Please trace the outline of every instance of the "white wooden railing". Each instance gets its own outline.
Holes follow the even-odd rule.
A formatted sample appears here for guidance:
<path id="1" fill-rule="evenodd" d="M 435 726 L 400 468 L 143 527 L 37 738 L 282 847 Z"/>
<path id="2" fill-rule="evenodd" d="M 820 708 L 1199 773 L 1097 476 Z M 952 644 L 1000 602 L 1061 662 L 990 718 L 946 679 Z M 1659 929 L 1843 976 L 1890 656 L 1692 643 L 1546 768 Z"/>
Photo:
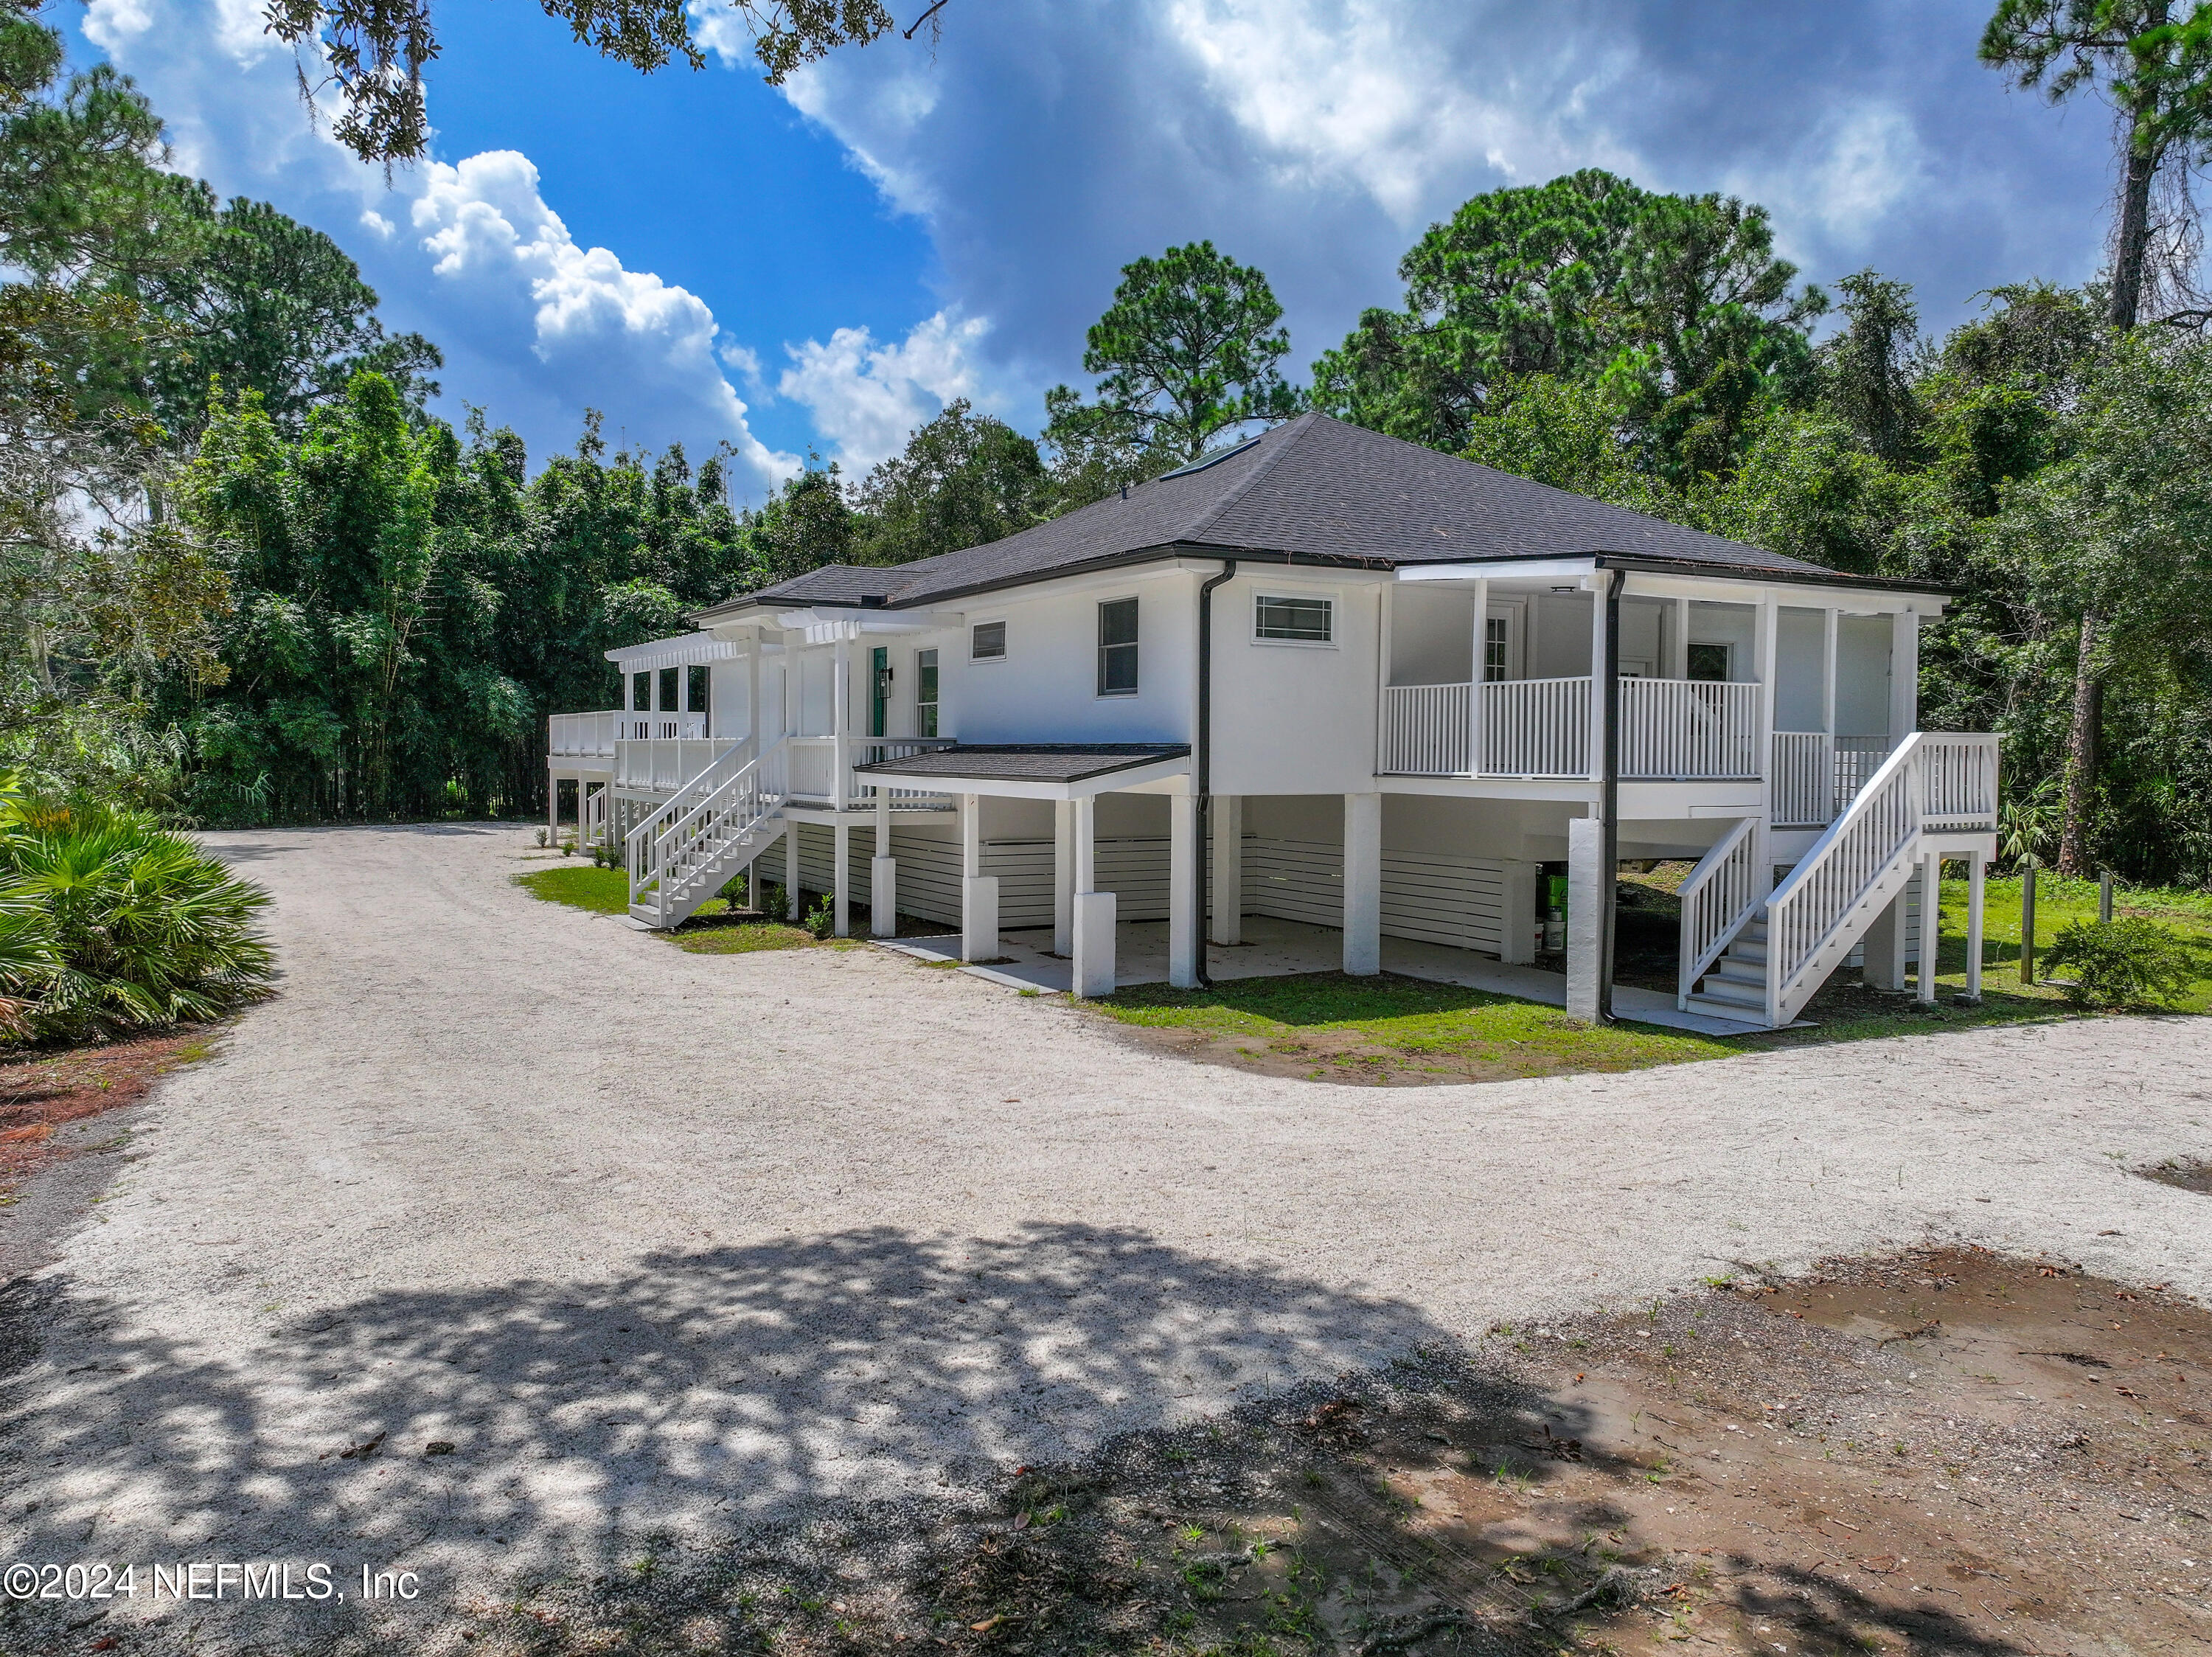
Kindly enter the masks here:
<path id="1" fill-rule="evenodd" d="M 699 777 L 732 746 L 723 739 L 693 736 L 666 738 L 618 738 L 614 745 L 613 778 L 616 787 L 650 792 L 668 792 L 682 789 Z"/>
<path id="2" fill-rule="evenodd" d="M 953 738 L 844 738 L 846 765 L 843 809 L 866 809 L 874 804 L 876 789 L 870 779 L 853 775 L 852 767 L 954 746 Z M 790 750 L 790 791 L 792 799 L 826 806 L 832 802 L 837 739 L 828 735 L 786 738 L 786 745 Z M 946 808 L 951 797 L 945 793 L 905 789 L 890 790 L 894 809 Z"/>
<path id="3" fill-rule="evenodd" d="M 723 752 L 629 831 L 624 850 L 631 907 L 653 910 L 662 924 L 672 923 L 675 909 L 690 893 L 687 889 L 740 837 L 781 805 L 786 793 L 785 746 L 778 740 L 765 753 L 755 754 L 750 739 L 724 746 Z"/>
<path id="4" fill-rule="evenodd" d="M 1390 776 L 1470 776 L 1471 695 L 1474 688 L 1471 683 L 1387 686 L 1379 771 Z"/>
<path id="5" fill-rule="evenodd" d="M 1887 757 L 1768 900 L 1766 1014 L 1771 1025 L 1786 1024 L 1848 953 L 1878 899 L 1886 902 L 1902 884 L 1924 832 L 1995 828 L 1997 806 L 1997 740 L 1994 734 L 1912 733 Z"/>
<path id="6" fill-rule="evenodd" d="M 1778 825 L 1798 827 L 1825 825 L 1855 797 L 1889 751 L 1887 739 L 1879 736 L 1835 738 L 1824 732 L 1776 732 L 1774 737 L 1774 820 Z"/>
<path id="7" fill-rule="evenodd" d="M 1643 780 L 1737 779 L 1756 777 L 1759 686 L 1756 684 L 1629 677 L 1620 679 L 1620 771 L 1622 777 Z"/>
<path id="8" fill-rule="evenodd" d="M 1759 837 L 1755 819 L 1745 818 L 1710 850 L 1678 889 L 1680 905 L 1679 984 L 1679 1003 L 1686 1008 L 1689 991 L 1765 899 L 1771 878 L 1771 870 L 1759 867 Z"/>
<path id="9" fill-rule="evenodd" d="M 704 739 L 707 734 L 707 716 L 704 712 L 659 713 L 605 710 L 594 712 L 550 715 L 548 719 L 549 758 L 613 758 L 618 742 Z"/>
<path id="10" fill-rule="evenodd" d="M 1516 777 L 1583 777 L 1589 772 L 1591 679 L 1586 677 L 1498 681 L 1480 685 L 1478 708 L 1476 775 Z"/>

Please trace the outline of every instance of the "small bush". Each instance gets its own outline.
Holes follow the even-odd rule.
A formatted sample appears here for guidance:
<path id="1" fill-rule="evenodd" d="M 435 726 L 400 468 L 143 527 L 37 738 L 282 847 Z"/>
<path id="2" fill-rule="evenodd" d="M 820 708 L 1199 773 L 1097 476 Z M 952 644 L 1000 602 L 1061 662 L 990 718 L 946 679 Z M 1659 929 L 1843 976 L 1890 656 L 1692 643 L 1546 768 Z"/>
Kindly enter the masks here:
<path id="1" fill-rule="evenodd" d="M 551 831 L 544 825 L 539 825 L 536 832 L 536 844 L 542 849 L 550 846 Z"/>
<path id="2" fill-rule="evenodd" d="M 626 868 L 624 849 L 622 845 L 600 843 L 593 845 L 590 850 L 594 867 L 604 868 Z"/>
<path id="3" fill-rule="evenodd" d="M 829 893 L 817 895 L 817 902 L 806 914 L 803 923 L 805 930 L 817 940 L 826 940 L 833 936 L 835 932 L 835 917 L 834 900 Z"/>
<path id="4" fill-rule="evenodd" d="M 756 906 L 761 913 L 773 919 L 781 919 L 789 913 L 789 902 L 787 890 L 780 883 L 768 882 L 763 887 Z"/>
<path id="5" fill-rule="evenodd" d="M 2172 1005 L 2187 995 L 2205 967 L 2199 948 L 2169 929 L 2137 916 L 2106 922 L 2075 922 L 2061 929 L 2044 959 L 2051 972 L 2068 971 L 2072 978 L 2061 988 L 2075 1005 L 2106 1008 Z"/>

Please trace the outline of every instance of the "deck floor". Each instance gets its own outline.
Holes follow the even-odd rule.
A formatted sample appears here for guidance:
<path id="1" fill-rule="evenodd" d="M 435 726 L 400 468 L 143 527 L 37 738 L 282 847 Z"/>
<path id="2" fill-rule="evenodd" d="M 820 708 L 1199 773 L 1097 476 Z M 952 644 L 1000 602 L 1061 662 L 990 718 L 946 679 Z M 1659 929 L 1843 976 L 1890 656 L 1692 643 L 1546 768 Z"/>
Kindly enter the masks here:
<path id="1" fill-rule="evenodd" d="M 1387 936 L 1382 939 L 1382 962 L 1384 971 L 1563 1007 L 1567 1003 L 1565 977 L 1531 966 L 1510 966 L 1474 951 Z M 1330 971 L 1341 965 L 1342 945 L 1340 929 L 1263 917 L 1243 918 L 1244 943 L 1208 946 L 1207 972 L 1217 980 Z M 1072 964 L 1051 954 L 1048 929 L 1003 934 L 1001 963 L 961 970 L 1011 989 L 1065 992 L 1072 987 Z M 1638 1021 L 1710 1035 L 1741 1035 L 1756 1026 L 1677 1008 L 1672 997 L 1652 990 L 1616 984 L 1613 1005 L 1618 1014 Z M 1133 922 L 1117 927 L 1117 984 L 1125 986 L 1164 982 L 1168 978 L 1167 925 L 1165 922 Z M 877 941 L 887 947 L 933 961 L 958 959 L 957 933 L 935 937 Z"/>

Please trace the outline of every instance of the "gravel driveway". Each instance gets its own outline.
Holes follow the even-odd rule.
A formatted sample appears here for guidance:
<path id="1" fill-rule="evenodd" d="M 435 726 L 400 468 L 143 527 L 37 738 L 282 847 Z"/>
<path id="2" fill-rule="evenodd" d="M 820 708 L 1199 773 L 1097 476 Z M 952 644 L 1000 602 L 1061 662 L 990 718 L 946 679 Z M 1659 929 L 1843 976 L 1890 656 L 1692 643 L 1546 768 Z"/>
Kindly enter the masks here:
<path id="1" fill-rule="evenodd" d="M 1934 1234 L 2075 1258 L 2118 1277 L 2212 1295 L 2212 1215 L 2204 1197 L 2127 1176 L 2125 1167 L 2174 1154 L 2212 1155 L 2212 1045 L 2202 1020 L 2107 1020 L 1817 1048 L 1637 1074 L 1455 1087 L 1358 1090 L 1255 1077 L 1140 1051 L 1085 1014 L 871 948 L 694 957 L 613 920 L 532 900 L 507 879 L 538 862 L 529 832 L 505 827 L 273 832 L 210 838 L 273 892 L 284 984 L 209 1061 L 167 1081 L 137 1118 L 133 1157 L 52 1269 L 9 1289 L 15 1321 L 46 1325 L 9 1386 L 0 1499 L 5 1560 L 137 1562 L 141 1596 L 108 1609 L 218 1648 L 286 1627 L 356 1630 L 356 1606 L 149 1602 L 154 1561 L 329 1560 L 346 1589 L 364 1562 L 422 1571 L 430 1593 L 401 1618 L 511 1570 L 606 1560 L 653 1528 L 695 1534 L 849 1500 L 930 1500 L 1013 1463 L 1067 1456 L 1117 1429 L 1181 1421 L 1264 1390 L 1540 1313 L 1659 1293 L 1744 1261 L 1784 1263 Z"/>

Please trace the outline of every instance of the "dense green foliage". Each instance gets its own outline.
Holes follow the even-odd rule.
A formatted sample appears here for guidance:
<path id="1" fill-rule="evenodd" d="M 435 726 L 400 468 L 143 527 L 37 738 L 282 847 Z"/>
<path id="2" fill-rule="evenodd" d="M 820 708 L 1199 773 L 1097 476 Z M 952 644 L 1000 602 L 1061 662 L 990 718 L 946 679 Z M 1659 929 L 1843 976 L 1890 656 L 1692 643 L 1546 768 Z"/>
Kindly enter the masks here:
<path id="1" fill-rule="evenodd" d="M 2128 917 L 2109 921 L 2079 921 L 2063 927 L 2044 955 L 2043 966 L 2051 972 L 2072 975 L 2062 982 L 2068 999 L 2079 1005 L 2106 1009 L 2171 1006 L 2189 994 L 2205 970 L 2201 951 L 2171 929 L 2142 917 Z"/>
<path id="2" fill-rule="evenodd" d="M 184 837 L 159 826 L 146 814 L 93 804 L 40 805 L 15 794 L 14 779 L 0 777 L 0 1040 L 87 1039 L 127 1029 L 214 1018 L 265 993 L 273 972 L 271 953 L 253 923 L 267 898 Z"/>

